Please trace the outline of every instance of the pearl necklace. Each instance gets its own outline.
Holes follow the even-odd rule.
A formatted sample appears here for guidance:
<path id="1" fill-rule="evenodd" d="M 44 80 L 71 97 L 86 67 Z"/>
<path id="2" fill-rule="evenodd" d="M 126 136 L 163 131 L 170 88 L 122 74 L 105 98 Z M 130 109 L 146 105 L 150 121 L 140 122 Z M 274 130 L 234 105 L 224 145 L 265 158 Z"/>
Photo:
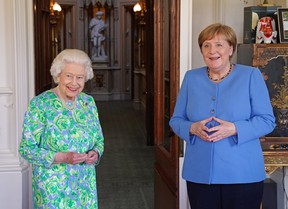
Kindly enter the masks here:
<path id="1" fill-rule="evenodd" d="M 77 97 L 77 95 L 74 101 L 65 101 L 60 95 L 60 93 L 58 89 L 54 88 L 52 91 L 56 94 L 61 101 L 64 107 L 71 111 L 74 110 L 75 106 L 76 108 Z"/>
<path id="2" fill-rule="evenodd" d="M 211 77 L 210 72 L 210 70 L 208 66 L 207 68 L 207 74 L 209 79 L 215 82 L 221 81 L 227 77 L 232 71 L 232 66 L 234 65 L 230 64 L 230 68 L 228 72 L 223 76 L 219 79 L 215 79 Z"/>

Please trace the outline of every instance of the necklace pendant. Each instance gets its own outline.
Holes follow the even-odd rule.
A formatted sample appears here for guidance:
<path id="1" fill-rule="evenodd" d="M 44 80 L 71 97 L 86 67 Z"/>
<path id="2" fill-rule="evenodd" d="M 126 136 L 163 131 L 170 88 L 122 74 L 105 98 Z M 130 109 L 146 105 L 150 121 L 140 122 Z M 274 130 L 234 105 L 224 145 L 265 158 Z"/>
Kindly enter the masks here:
<path id="1" fill-rule="evenodd" d="M 74 101 L 62 101 L 63 104 L 67 109 L 71 111 L 74 110 L 75 106 L 76 108 L 76 100 Z"/>
<path id="2" fill-rule="evenodd" d="M 67 107 L 72 108 L 73 106 L 73 102 L 67 101 L 66 103 Z"/>

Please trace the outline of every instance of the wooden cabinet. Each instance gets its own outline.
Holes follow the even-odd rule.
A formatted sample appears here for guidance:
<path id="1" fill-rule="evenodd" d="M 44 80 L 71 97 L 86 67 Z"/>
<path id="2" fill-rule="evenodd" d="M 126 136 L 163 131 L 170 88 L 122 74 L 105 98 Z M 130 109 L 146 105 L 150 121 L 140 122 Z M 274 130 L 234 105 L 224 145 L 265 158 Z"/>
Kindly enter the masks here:
<path id="1" fill-rule="evenodd" d="M 238 44 L 237 63 L 240 64 L 250 65 L 259 68 L 262 73 L 267 85 L 277 124 L 275 130 L 270 134 L 261 139 L 261 143 L 264 157 L 266 174 L 271 175 L 277 168 L 281 167 L 288 166 L 288 114 L 279 115 L 278 110 L 285 110 L 285 105 L 288 105 L 288 88 L 288 80 L 284 80 L 288 78 L 288 44 Z M 276 208 L 277 197 L 274 193 L 274 200 L 271 195 L 271 186 L 274 185 L 265 184 L 264 188 L 263 205 L 263 209 L 273 204 L 272 208 Z M 286 96 L 287 101 L 280 101 L 280 103 L 275 103 L 275 100 L 284 99 Z M 274 88 L 277 84 L 279 88 Z M 264 198 L 266 193 L 267 200 Z"/>
<path id="2" fill-rule="evenodd" d="M 288 166 L 288 107 L 288 69 L 288 44 L 238 44 L 237 64 L 251 65 L 259 68 L 262 73 L 268 88 L 272 105 L 276 119 L 276 128 L 272 133 L 262 138 L 261 140 L 265 161 L 266 170 L 267 174 L 271 174 L 273 172 L 279 167 Z"/>
<path id="3" fill-rule="evenodd" d="M 237 63 L 242 64 L 251 65 L 259 68 L 262 73 L 268 88 L 271 101 L 276 119 L 277 126 L 273 132 L 268 137 L 280 137 L 283 141 L 283 138 L 287 140 L 288 134 L 288 44 L 239 44 L 238 47 L 237 59 Z"/>
<path id="4" fill-rule="evenodd" d="M 259 67 L 260 70 L 267 70 L 265 69 L 267 65 L 271 61 L 278 58 L 279 57 L 288 56 L 288 44 L 238 44 L 237 57 L 237 63 L 240 64 L 253 65 L 251 66 Z"/>

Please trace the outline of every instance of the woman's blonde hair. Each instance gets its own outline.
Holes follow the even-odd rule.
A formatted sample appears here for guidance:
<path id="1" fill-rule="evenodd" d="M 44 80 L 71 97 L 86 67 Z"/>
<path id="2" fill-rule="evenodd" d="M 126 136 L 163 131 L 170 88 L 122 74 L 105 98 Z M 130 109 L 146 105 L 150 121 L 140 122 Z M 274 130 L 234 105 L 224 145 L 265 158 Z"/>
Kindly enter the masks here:
<path id="1" fill-rule="evenodd" d="M 230 58 L 230 60 L 236 50 L 237 42 L 237 38 L 235 33 L 233 29 L 230 27 L 229 26 L 218 23 L 215 23 L 210 25 L 200 32 L 198 39 L 198 44 L 200 48 L 201 52 L 202 50 L 202 46 L 205 41 L 213 39 L 215 36 L 219 35 L 223 37 L 229 44 L 229 45 L 233 47 L 233 52 Z"/>
<path id="2" fill-rule="evenodd" d="M 53 61 L 50 70 L 50 72 L 53 78 L 55 83 L 57 84 L 57 78 L 64 68 L 67 63 L 76 63 L 82 65 L 85 70 L 85 81 L 92 79 L 94 75 L 90 58 L 89 57 L 84 51 L 77 49 L 65 49 L 58 54 Z"/>

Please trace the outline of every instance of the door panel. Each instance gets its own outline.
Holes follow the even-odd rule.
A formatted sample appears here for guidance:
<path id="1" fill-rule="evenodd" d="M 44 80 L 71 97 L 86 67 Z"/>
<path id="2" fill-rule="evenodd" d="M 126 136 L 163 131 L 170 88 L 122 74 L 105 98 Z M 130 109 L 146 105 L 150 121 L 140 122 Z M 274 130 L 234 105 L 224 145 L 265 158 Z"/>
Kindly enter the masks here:
<path id="1" fill-rule="evenodd" d="M 50 66 L 53 58 L 51 48 L 52 50 L 52 40 L 50 30 L 51 32 L 50 13 L 50 0 L 33 0 L 34 8 L 34 35 L 35 57 L 35 94 L 37 95 L 41 93 L 46 90 L 50 89 L 52 86 L 52 79 L 50 73 Z"/>
<path id="2" fill-rule="evenodd" d="M 146 0 L 146 6 L 147 10 L 145 18 L 146 18 L 146 25 L 145 27 L 146 31 L 144 39 L 146 40 L 145 44 L 146 44 L 145 52 L 146 56 L 145 55 L 146 69 L 146 93 L 147 91 L 146 98 L 146 112 L 145 116 L 146 124 L 146 137 L 147 145 L 154 145 L 154 82 L 153 84 L 154 78 L 154 44 L 154 27 L 153 23 L 154 19 L 154 12 L 153 8 L 154 0 Z"/>
<path id="3" fill-rule="evenodd" d="M 155 45 L 154 52 L 154 66 L 155 86 L 154 109 L 155 113 L 154 117 L 155 129 L 155 171 L 155 209 L 179 209 L 179 194 L 178 190 L 179 178 L 179 165 L 178 161 L 179 157 L 179 139 L 171 132 L 171 128 L 169 126 L 169 121 L 173 111 L 179 84 L 179 11 L 180 0 L 160 0 L 154 2 L 155 13 L 154 24 L 154 41 Z"/>

